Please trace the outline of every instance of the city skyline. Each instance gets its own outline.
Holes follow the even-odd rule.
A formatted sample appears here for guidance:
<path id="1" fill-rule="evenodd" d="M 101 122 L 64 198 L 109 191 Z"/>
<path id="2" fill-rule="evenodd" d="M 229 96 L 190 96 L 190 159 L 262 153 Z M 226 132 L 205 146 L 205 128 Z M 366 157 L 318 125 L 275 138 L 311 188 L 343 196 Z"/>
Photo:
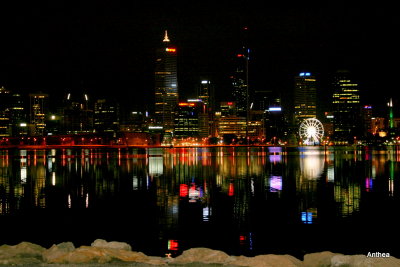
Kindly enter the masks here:
<path id="1" fill-rule="evenodd" d="M 68 90 L 83 90 L 100 97 L 113 97 L 130 106 L 152 105 L 154 92 L 154 57 L 160 38 L 166 29 L 179 50 L 178 63 L 178 76 L 181 100 L 194 97 L 201 76 L 208 76 L 214 82 L 217 101 L 222 101 L 229 89 L 229 77 L 233 71 L 233 61 L 237 51 L 241 49 L 241 29 L 248 26 L 248 42 L 251 50 L 249 84 L 253 90 L 270 90 L 283 92 L 283 99 L 291 97 L 295 76 L 302 71 L 308 71 L 314 74 L 320 82 L 318 89 L 322 101 L 331 101 L 332 93 L 328 87 L 330 75 L 339 69 L 349 69 L 358 79 L 363 103 L 385 106 L 388 97 L 393 97 L 395 107 L 399 94 L 394 90 L 396 69 L 390 67 L 389 62 L 396 59 L 392 30 L 398 24 L 387 9 L 363 11 L 355 9 L 260 9 L 248 7 L 241 9 L 237 7 L 166 6 L 154 7 L 112 4 L 100 0 L 95 7 L 84 5 L 69 10 L 65 4 L 57 3 L 51 5 L 51 12 L 40 6 L 12 9 L 3 19 L 4 44 L 0 73 L 1 86 L 26 93 L 42 91 L 55 97 Z M 381 96 L 373 95 L 374 90 L 381 92 Z"/>

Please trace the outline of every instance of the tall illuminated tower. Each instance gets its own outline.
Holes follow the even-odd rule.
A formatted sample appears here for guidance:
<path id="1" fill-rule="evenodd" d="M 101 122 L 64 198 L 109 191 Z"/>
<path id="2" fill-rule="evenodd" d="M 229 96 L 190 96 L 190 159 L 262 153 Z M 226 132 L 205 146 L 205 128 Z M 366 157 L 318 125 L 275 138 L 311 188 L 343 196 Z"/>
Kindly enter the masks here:
<path id="1" fill-rule="evenodd" d="M 316 103 L 317 99 L 316 94 L 316 78 L 309 72 L 302 72 L 297 76 L 295 78 L 294 105 L 294 109 L 295 123 L 299 124 L 305 119 L 312 118 L 316 118 Z"/>
<path id="2" fill-rule="evenodd" d="M 360 131 L 362 128 L 361 121 L 361 112 L 359 88 L 358 83 L 356 83 L 348 71 L 343 70 L 337 72 L 334 78 L 333 84 L 334 88 L 333 101 L 334 129 L 334 136 L 336 140 L 353 140 L 354 137 L 360 135 Z"/>
<path id="3" fill-rule="evenodd" d="M 30 103 L 30 122 L 32 126 L 31 135 L 36 136 L 44 135 L 45 133 L 45 129 L 46 125 L 45 120 L 45 116 L 47 108 L 48 98 L 48 94 L 40 93 L 31 93 L 30 95 L 29 93 Z"/>
<path id="4" fill-rule="evenodd" d="M 165 31 L 162 47 L 157 50 L 157 55 L 155 71 L 155 116 L 156 122 L 162 125 L 167 132 L 173 130 L 174 122 L 174 112 L 178 102 L 178 91 L 177 68 L 177 49 L 172 45 L 168 36 L 167 31 Z"/>

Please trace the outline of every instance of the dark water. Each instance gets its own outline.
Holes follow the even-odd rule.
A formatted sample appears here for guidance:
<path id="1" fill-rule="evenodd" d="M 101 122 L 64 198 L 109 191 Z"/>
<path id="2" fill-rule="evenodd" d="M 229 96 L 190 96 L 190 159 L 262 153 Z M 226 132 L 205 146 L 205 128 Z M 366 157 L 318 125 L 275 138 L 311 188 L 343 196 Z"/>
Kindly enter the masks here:
<path id="1" fill-rule="evenodd" d="M 325 148 L 235 147 L 209 148 L 87 149 L 39 150 L 0 150 L 0 244 L 16 244 L 22 241 L 29 241 L 47 247 L 59 242 L 72 241 L 76 246 L 89 245 L 97 238 L 127 242 L 135 249 L 151 255 L 179 254 L 183 250 L 193 247 L 206 247 L 222 250 L 232 255 L 281 254 L 290 254 L 300 258 L 307 253 L 327 250 L 347 254 L 366 254 L 370 252 L 387 252 L 396 257 L 400 257 L 400 250 L 396 244 L 400 237 L 399 172 L 400 152 L 395 148 L 382 150 L 342 148 Z"/>

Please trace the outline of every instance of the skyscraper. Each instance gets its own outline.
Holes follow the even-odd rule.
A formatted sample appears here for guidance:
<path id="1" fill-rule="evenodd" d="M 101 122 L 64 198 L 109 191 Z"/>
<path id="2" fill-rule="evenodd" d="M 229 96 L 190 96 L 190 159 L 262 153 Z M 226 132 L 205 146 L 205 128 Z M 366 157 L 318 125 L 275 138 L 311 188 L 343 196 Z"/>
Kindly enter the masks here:
<path id="1" fill-rule="evenodd" d="M 120 124 L 119 113 L 119 106 L 117 102 L 104 99 L 99 99 L 95 102 L 94 109 L 94 129 L 98 132 L 102 133 L 109 132 L 116 133 L 119 129 Z"/>
<path id="2" fill-rule="evenodd" d="M 62 123 L 63 133 L 68 134 L 86 133 L 93 132 L 93 110 L 89 106 L 89 98 L 87 94 L 82 92 L 77 93 L 68 92 L 64 100 L 63 99 L 64 105 L 62 111 Z"/>
<path id="3" fill-rule="evenodd" d="M 333 98 L 334 131 L 334 138 L 337 140 L 353 140 L 354 136 L 360 135 L 362 127 L 361 122 L 361 112 L 359 88 L 358 84 L 352 78 L 349 71 L 342 70 L 337 72 L 334 77 L 333 84 L 334 93 Z"/>
<path id="4" fill-rule="evenodd" d="M 156 122 L 162 125 L 166 131 L 172 131 L 174 126 L 174 112 L 178 102 L 178 91 L 177 68 L 177 49 L 172 45 L 168 36 L 167 31 L 165 31 L 162 47 L 157 50 L 157 55 L 155 71 L 155 116 Z"/>
<path id="5" fill-rule="evenodd" d="M 0 87 L 0 136 L 10 136 L 10 115 L 9 104 L 11 96 L 11 92 L 3 87 Z"/>
<path id="6" fill-rule="evenodd" d="M 46 125 L 45 120 L 45 116 L 47 109 L 48 94 L 40 93 L 31 93 L 33 94 L 29 94 L 30 102 L 30 122 L 32 126 L 31 135 L 36 136 L 44 135 L 45 133 L 45 129 Z"/>
<path id="7" fill-rule="evenodd" d="M 295 124 L 300 124 L 302 120 L 310 118 L 316 118 L 316 112 L 317 114 L 316 105 L 316 78 L 309 72 L 302 72 L 297 76 L 295 78 L 294 105 Z"/>

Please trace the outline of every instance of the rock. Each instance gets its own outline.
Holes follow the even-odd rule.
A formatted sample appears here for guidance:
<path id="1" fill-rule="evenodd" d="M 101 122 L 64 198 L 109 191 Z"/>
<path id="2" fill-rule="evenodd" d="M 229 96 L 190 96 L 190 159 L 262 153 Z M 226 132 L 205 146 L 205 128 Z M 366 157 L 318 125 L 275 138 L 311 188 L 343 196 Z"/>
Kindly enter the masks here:
<path id="1" fill-rule="evenodd" d="M 236 257 L 236 259 L 228 263 L 231 265 L 243 266 L 262 267 L 304 267 L 303 262 L 296 258 L 292 256 L 288 255 L 277 255 L 270 254 L 266 255 L 261 255 L 253 257 L 248 257 L 242 256 Z"/>
<path id="2" fill-rule="evenodd" d="M 10 265 L 19 264 L 24 264 L 28 263 L 35 264 L 42 262 L 42 254 L 46 249 L 38 245 L 28 242 L 22 242 L 14 246 L 4 245 L 0 246 L 0 264 Z"/>
<path id="3" fill-rule="evenodd" d="M 83 263 L 108 263 L 112 261 L 133 262 L 156 262 L 154 259 L 151 259 L 144 254 L 140 252 L 136 252 L 119 249 L 113 249 L 103 248 L 88 246 L 82 246 L 72 251 L 68 252 L 65 250 L 61 250 L 54 246 L 45 253 L 56 252 L 54 256 L 45 255 L 46 262 L 51 263 L 69 263 L 67 264 L 76 263 L 74 264 Z M 159 264 L 165 264 L 165 262 L 156 261 L 158 265 Z"/>
<path id="4" fill-rule="evenodd" d="M 114 241 L 108 242 L 102 239 L 97 239 L 90 245 L 93 247 L 102 248 L 119 249 L 123 250 L 132 251 L 132 249 L 130 245 L 128 244 L 127 243 Z"/>
<path id="5" fill-rule="evenodd" d="M 360 267 L 369 266 L 373 267 L 377 266 L 382 267 L 389 267 L 400 266 L 400 260 L 396 258 L 392 257 L 384 258 L 378 258 L 368 257 L 364 255 L 336 255 L 332 257 L 330 266 L 335 267 Z"/>
<path id="6" fill-rule="evenodd" d="M 42 253 L 43 260 L 48 263 L 63 263 L 66 255 L 75 250 L 75 247 L 72 242 L 64 242 L 57 245 L 54 245 L 50 248 Z"/>
<path id="7" fill-rule="evenodd" d="M 192 248 L 190 249 L 185 251 L 179 256 L 173 259 L 170 263 L 177 264 L 184 264 L 193 262 L 208 263 L 218 263 L 222 264 L 226 262 L 231 257 L 222 251 L 214 250 L 206 248 Z"/>
<path id="8" fill-rule="evenodd" d="M 334 253 L 329 251 L 326 251 L 322 252 L 312 253 L 304 255 L 304 259 L 303 262 L 305 267 L 327 267 L 331 266 L 331 258 L 336 255 L 340 255 L 342 254 Z"/>

